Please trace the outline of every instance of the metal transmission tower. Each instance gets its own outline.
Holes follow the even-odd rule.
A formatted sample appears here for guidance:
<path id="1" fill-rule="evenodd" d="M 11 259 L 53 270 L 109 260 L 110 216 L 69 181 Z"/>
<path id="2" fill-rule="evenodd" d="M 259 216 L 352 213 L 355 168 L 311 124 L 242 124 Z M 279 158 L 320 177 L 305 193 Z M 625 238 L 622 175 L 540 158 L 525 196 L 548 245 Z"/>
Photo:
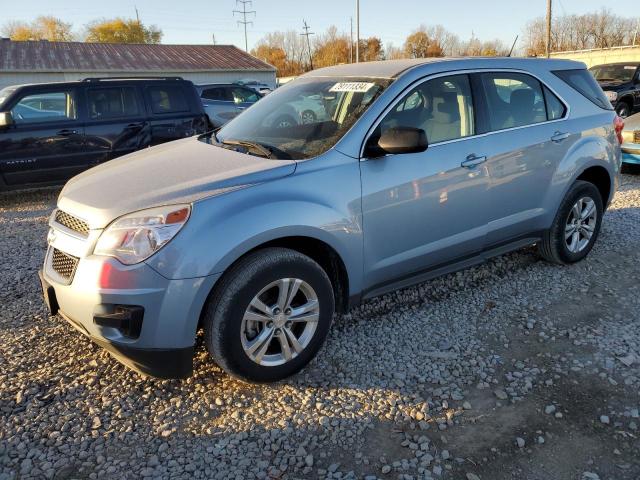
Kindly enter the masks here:
<path id="1" fill-rule="evenodd" d="M 256 15 L 256 11 L 252 10 L 247 12 L 247 5 L 251 6 L 253 2 L 250 0 L 236 0 L 236 5 L 242 4 L 242 10 L 233 10 L 234 15 L 237 13 L 243 15 L 243 21 L 238 20 L 237 23 L 238 25 L 242 24 L 244 26 L 245 46 L 245 51 L 249 52 L 248 51 L 247 28 L 248 23 L 253 26 L 253 21 L 247 21 L 247 15 Z"/>
<path id="2" fill-rule="evenodd" d="M 313 64 L 312 55 L 309 36 L 316 34 L 313 32 L 309 32 L 310 27 L 308 25 L 306 21 L 307 20 L 303 20 L 303 28 L 306 32 L 299 35 L 307 37 L 306 38 L 310 65 L 310 69 L 313 70 Z"/>

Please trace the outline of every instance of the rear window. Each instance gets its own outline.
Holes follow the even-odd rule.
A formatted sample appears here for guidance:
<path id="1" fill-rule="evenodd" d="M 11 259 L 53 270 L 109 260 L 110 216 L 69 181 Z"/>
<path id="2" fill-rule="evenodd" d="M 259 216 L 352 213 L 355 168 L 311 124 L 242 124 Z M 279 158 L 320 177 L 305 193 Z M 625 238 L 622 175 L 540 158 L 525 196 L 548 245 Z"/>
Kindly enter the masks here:
<path id="1" fill-rule="evenodd" d="M 188 103 L 183 89 L 179 86 L 159 86 L 157 87 L 149 87 L 148 90 L 151 101 L 151 107 L 154 114 L 160 114 L 180 112 L 184 112 L 189 111 Z"/>
<path id="2" fill-rule="evenodd" d="M 604 109 L 613 110 L 613 107 L 601 88 L 591 73 L 584 69 L 576 69 L 574 70 L 564 70 L 554 71 L 553 73 L 596 105 Z"/>

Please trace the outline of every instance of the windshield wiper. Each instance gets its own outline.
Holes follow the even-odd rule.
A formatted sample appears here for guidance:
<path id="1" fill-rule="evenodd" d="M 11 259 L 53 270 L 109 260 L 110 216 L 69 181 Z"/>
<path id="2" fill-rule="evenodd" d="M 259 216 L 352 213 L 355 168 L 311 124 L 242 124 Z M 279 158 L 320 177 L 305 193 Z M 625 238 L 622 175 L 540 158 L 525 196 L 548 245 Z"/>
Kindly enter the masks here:
<path id="1" fill-rule="evenodd" d="M 247 150 L 252 149 L 257 152 L 262 156 L 268 159 L 272 158 L 272 151 L 267 148 L 261 144 L 254 142 L 242 140 L 226 139 L 221 142 L 224 145 L 238 146 L 245 147 Z"/>

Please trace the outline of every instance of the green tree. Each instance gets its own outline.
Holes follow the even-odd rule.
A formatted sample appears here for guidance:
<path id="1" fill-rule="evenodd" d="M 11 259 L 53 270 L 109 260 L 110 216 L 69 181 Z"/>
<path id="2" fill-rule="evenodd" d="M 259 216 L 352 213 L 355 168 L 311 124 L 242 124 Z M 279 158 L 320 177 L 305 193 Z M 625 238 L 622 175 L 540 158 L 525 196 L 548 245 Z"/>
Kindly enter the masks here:
<path id="1" fill-rule="evenodd" d="M 146 26 L 134 19 L 114 18 L 116 19 L 104 19 L 95 21 L 87 25 L 87 30 L 86 41 L 98 43 L 125 43 L 156 44 L 160 43 L 163 35 L 162 31 L 154 25 Z"/>

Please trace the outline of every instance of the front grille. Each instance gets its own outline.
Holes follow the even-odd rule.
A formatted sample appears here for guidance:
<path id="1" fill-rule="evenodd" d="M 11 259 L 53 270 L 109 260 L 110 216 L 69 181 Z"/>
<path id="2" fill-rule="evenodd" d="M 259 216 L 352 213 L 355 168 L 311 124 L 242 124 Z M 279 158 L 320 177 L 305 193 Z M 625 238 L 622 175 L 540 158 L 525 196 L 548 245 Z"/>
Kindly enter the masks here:
<path id="1" fill-rule="evenodd" d="M 636 130 L 635 132 L 634 130 L 634 143 L 636 143 L 640 144 L 640 130 Z"/>
<path id="2" fill-rule="evenodd" d="M 89 228 L 88 224 L 84 221 L 73 216 L 61 210 L 57 210 L 55 217 L 55 221 L 60 224 L 80 234 L 86 238 L 89 234 Z"/>
<path id="3" fill-rule="evenodd" d="M 52 268 L 55 272 L 67 281 L 71 281 L 75 272 L 79 259 L 76 257 L 67 254 L 59 250 L 54 248 L 52 256 Z"/>

